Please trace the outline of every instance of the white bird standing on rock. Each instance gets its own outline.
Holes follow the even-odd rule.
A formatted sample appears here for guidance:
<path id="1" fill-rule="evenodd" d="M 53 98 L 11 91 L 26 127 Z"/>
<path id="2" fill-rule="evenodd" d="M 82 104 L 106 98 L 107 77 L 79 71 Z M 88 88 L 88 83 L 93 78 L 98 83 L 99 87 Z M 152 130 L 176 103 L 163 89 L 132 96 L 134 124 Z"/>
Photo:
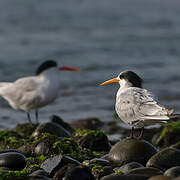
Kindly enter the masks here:
<path id="1" fill-rule="evenodd" d="M 141 139 L 143 135 L 144 127 L 144 125 L 150 125 L 156 123 L 167 123 L 167 121 L 173 118 L 177 118 L 180 117 L 180 115 L 176 114 L 173 114 L 173 110 L 166 109 L 166 108 L 158 103 L 157 99 L 152 93 L 147 90 L 142 88 L 142 84 L 143 80 L 135 73 L 131 71 L 125 71 L 120 73 L 118 77 L 112 79 L 104 82 L 100 85 L 104 85 L 114 83 L 119 83 L 120 87 L 117 93 L 116 97 L 116 101 L 115 108 L 118 115 L 121 120 L 128 124 L 132 126 L 132 129 L 130 138 L 134 138 Z M 133 136 L 133 133 L 134 127 L 141 128 L 141 132 L 139 136 L 137 137 Z"/>
<path id="2" fill-rule="evenodd" d="M 30 112 L 31 110 L 35 110 L 36 123 L 37 122 L 38 124 L 38 109 L 47 105 L 51 103 L 58 97 L 58 93 L 60 86 L 60 80 L 59 76 L 60 71 L 66 70 L 69 71 L 80 71 L 80 69 L 66 66 L 58 67 L 57 63 L 52 60 L 48 60 L 44 62 L 37 68 L 36 75 L 36 76 L 23 77 L 23 78 L 18 79 L 14 82 L 4 82 L 0 83 L 0 96 L 1 96 L 8 101 L 11 107 L 17 110 L 22 110 L 26 112 L 27 112 L 27 116 L 30 123 L 32 123 L 30 116 Z"/>

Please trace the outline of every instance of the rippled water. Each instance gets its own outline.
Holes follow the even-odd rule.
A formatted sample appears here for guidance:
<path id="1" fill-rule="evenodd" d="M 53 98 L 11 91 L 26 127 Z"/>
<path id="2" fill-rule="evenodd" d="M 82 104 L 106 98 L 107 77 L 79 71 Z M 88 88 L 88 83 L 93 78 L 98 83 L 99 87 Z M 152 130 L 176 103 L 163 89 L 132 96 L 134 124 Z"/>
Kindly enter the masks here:
<path id="1" fill-rule="evenodd" d="M 56 102 L 49 106 L 42 108 L 39 115 L 41 121 L 47 121 L 50 114 L 57 114 L 67 121 L 93 116 L 98 117 L 105 121 L 110 121 L 114 112 L 114 99 L 118 86 L 115 85 L 102 87 L 98 85 L 103 81 L 118 75 L 123 70 L 129 69 L 135 71 L 144 78 L 144 87 L 149 89 L 157 95 L 158 95 L 161 102 L 169 107 L 175 108 L 176 112 L 180 112 L 180 21 L 179 0 L 153 0 L 149 1 L 139 0 L 63 0 L 38 0 L 25 1 L 23 0 L 8 0 L 0 2 L 0 81 L 13 81 L 18 78 L 24 76 L 33 75 L 36 67 L 44 60 L 49 59 L 53 59 L 57 60 L 59 64 L 75 66 L 84 69 L 79 73 L 62 72 L 62 86 L 60 92 L 60 97 Z M 10 108 L 8 104 L 4 99 L 0 98 L 0 108 L 1 128 L 12 127 L 19 123 L 26 122 L 26 115 L 22 112 L 16 111 Z"/>

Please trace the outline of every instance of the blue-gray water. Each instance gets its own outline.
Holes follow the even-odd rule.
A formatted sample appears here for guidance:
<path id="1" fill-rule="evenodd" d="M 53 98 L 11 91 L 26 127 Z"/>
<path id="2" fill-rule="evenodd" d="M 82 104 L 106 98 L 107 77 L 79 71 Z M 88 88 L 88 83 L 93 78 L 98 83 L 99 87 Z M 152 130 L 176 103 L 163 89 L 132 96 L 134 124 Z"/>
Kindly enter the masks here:
<path id="1" fill-rule="evenodd" d="M 180 112 L 180 13 L 179 9 L 180 5 L 180 0 L 151 0 L 149 1 L 141 0 L 37 0 L 26 1 L 24 0 L 7 0 L 5 1 L 0 1 L 0 81 L 13 81 L 20 77 L 24 76 L 33 75 L 36 67 L 44 60 L 49 59 L 53 59 L 57 60 L 59 64 L 74 66 L 83 69 L 83 72 L 73 73 L 67 72 L 61 74 L 62 86 L 60 92 L 60 97 L 55 103 L 40 110 L 40 121 L 47 121 L 50 114 L 57 114 L 67 121 L 71 121 L 76 119 L 93 116 L 98 117 L 105 121 L 111 121 L 114 110 L 114 99 L 118 86 L 116 85 L 102 87 L 98 85 L 104 81 L 117 75 L 121 71 L 127 69 L 135 71 L 144 78 L 144 87 L 150 89 L 153 93 L 157 95 L 163 104 L 169 107 L 175 108 L 176 112 Z M 4 99 L 0 98 L 0 128 L 12 127 L 27 120 L 25 113 L 13 110 Z"/>

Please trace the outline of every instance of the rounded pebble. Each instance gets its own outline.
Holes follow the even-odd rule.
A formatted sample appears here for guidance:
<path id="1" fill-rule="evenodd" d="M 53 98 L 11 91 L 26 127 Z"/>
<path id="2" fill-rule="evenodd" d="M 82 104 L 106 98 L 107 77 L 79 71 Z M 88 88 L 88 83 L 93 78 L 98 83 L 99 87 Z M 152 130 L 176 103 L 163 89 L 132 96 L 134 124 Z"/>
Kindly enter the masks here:
<path id="1" fill-rule="evenodd" d="M 168 169 L 164 172 L 164 176 L 169 176 L 173 178 L 180 176 L 180 166 L 175 166 L 177 167 L 173 167 Z"/>
<path id="2" fill-rule="evenodd" d="M 23 154 L 16 152 L 8 152 L 4 153 L 1 153 L 0 156 L 0 167 L 6 167 L 10 169 L 11 170 L 22 170 L 26 165 L 26 158 Z"/>
<path id="3" fill-rule="evenodd" d="M 159 152 L 158 151 L 153 145 L 148 142 L 144 140 L 130 139 L 125 139 L 121 140 L 112 147 L 109 153 L 109 160 L 112 166 L 117 167 L 117 166 L 121 166 L 130 162 L 134 161 L 139 163 L 143 165 L 147 164 L 146 163 L 152 155 L 153 156 L 155 153 Z"/>

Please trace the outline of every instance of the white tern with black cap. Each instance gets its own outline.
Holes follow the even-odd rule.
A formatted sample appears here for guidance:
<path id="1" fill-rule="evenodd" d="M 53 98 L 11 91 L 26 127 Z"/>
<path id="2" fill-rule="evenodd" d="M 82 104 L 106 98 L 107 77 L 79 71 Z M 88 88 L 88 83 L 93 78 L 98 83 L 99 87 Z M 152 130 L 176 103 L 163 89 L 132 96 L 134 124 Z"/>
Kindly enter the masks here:
<path id="1" fill-rule="evenodd" d="M 38 109 L 47 105 L 53 102 L 58 96 L 58 92 L 60 88 L 60 80 L 59 76 L 61 71 L 65 70 L 70 71 L 81 71 L 77 68 L 69 67 L 66 66 L 58 67 L 57 63 L 53 60 L 48 60 L 44 62 L 37 68 L 35 76 L 24 77 L 16 80 L 15 82 L 1 82 L 0 85 L 0 96 L 1 96 L 8 101 L 11 107 L 17 110 L 22 110 L 26 112 L 27 112 L 27 116 L 30 123 L 32 123 L 30 116 L 30 112 L 31 110 L 35 110 L 36 121 L 38 124 Z"/>

